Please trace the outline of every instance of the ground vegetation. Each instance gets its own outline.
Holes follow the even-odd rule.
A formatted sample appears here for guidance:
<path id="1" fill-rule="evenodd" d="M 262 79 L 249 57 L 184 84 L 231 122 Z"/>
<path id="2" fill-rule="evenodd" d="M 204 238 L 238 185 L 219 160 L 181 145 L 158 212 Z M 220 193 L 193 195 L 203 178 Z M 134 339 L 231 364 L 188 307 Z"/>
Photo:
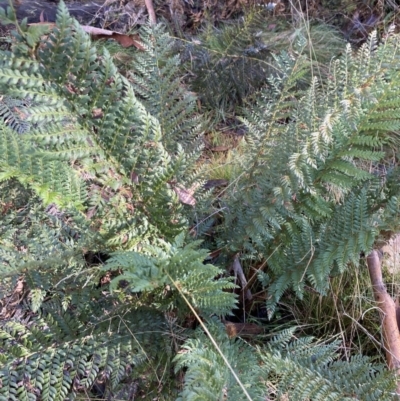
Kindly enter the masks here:
<path id="1" fill-rule="evenodd" d="M 399 36 L 393 23 L 397 17 L 395 4 L 300 3 L 200 2 L 152 2 L 153 18 L 141 22 L 133 31 L 92 31 L 75 20 L 63 2 L 57 6 L 55 23 L 21 21 L 13 8 L 0 10 L 0 20 L 9 27 L 0 55 L 0 277 L 0 400 L 327 400 L 395 400 L 399 392 L 400 336 L 396 321 L 399 271 L 396 261 L 399 224 L 399 153 L 400 109 Z M 143 6 L 143 16 L 150 10 L 148 1 Z"/>

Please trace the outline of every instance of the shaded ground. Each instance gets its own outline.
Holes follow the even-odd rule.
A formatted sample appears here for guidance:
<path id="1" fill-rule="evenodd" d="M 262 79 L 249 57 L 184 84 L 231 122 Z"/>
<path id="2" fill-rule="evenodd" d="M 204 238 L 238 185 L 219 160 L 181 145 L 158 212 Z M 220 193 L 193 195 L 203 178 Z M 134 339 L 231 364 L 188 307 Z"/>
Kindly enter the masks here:
<path id="1" fill-rule="evenodd" d="M 337 27 L 348 41 L 357 42 L 364 40 L 372 29 L 380 30 L 397 21 L 399 15 L 400 7 L 395 0 L 384 1 L 363 1 L 337 0 L 333 1 L 317 0 L 300 0 L 296 2 L 285 0 L 272 1 L 263 0 L 153 0 L 155 11 L 158 19 L 168 20 L 178 30 L 188 31 L 192 32 L 203 26 L 205 22 L 211 22 L 215 24 L 240 17 L 251 8 L 263 8 L 274 15 L 279 19 L 283 18 L 292 23 L 300 22 L 305 19 L 318 21 Z M 70 13 L 82 23 L 112 29 L 118 29 L 125 32 L 137 25 L 145 22 L 147 18 L 147 12 L 144 0 L 114 0 L 76 1 L 66 0 Z M 57 1 L 49 0 L 14 0 L 14 5 L 19 19 L 28 18 L 28 22 L 36 22 L 40 20 L 51 21 L 55 20 Z M 9 3 L 5 0 L 0 0 L 0 6 L 4 7 Z"/>

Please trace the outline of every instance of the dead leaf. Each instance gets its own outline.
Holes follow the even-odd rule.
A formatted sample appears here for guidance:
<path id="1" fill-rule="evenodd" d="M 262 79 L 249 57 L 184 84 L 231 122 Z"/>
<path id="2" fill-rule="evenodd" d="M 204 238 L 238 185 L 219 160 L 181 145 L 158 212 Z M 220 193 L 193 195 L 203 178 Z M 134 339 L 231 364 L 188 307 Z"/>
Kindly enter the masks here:
<path id="1" fill-rule="evenodd" d="M 119 191 L 122 196 L 129 200 L 130 199 L 132 199 L 133 195 L 131 191 L 128 188 L 122 187 Z"/>
<path id="2" fill-rule="evenodd" d="M 93 207 L 91 208 L 87 211 L 86 216 L 89 220 L 90 219 L 96 214 L 96 207 Z"/>
<path id="3" fill-rule="evenodd" d="M 14 294 L 19 294 L 23 293 L 24 289 L 24 283 L 23 279 L 19 278 L 17 282 L 16 286 L 14 290 Z"/>
<path id="4" fill-rule="evenodd" d="M 134 171 L 132 171 L 130 175 L 131 182 L 135 184 L 138 184 L 139 182 L 139 178 L 138 174 Z"/>
<path id="5" fill-rule="evenodd" d="M 180 201 L 185 204 L 192 206 L 195 206 L 196 202 L 196 201 L 192 194 L 186 189 L 181 187 L 176 186 L 172 188 L 178 196 Z"/>
<path id="6" fill-rule="evenodd" d="M 92 116 L 94 119 L 98 119 L 103 117 L 104 115 L 104 114 L 101 108 L 97 108 L 92 110 Z"/>
<path id="7" fill-rule="evenodd" d="M 213 152 L 223 152 L 227 151 L 231 149 L 229 146 L 217 146 L 210 149 Z"/>
<path id="8" fill-rule="evenodd" d="M 103 39 L 108 39 L 110 38 L 116 40 L 121 46 L 126 48 L 133 46 L 140 50 L 144 50 L 144 48 L 140 42 L 140 38 L 138 34 L 132 35 L 123 34 L 117 32 L 90 26 L 81 26 L 83 30 L 91 35 L 94 40 Z"/>
<path id="9" fill-rule="evenodd" d="M 94 27 L 90 26 L 81 25 L 81 27 L 84 31 L 90 35 L 93 40 L 106 39 L 113 39 L 117 41 L 121 46 L 126 48 L 133 46 L 140 50 L 144 50 L 143 46 L 140 42 L 140 37 L 138 34 L 134 34 L 130 35 L 104 29 Z M 49 29 L 53 29 L 56 25 L 56 23 L 40 21 L 42 22 L 28 24 L 29 26 L 40 25 L 47 25 Z"/>
<path id="10" fill-rule="evenodd" d="M 71 84 L 67 84 L 66 86 L 65 84 L 65 87 L 70 94 L 74 94 L 73 95 L 77 93 L 77 89 Z"/>

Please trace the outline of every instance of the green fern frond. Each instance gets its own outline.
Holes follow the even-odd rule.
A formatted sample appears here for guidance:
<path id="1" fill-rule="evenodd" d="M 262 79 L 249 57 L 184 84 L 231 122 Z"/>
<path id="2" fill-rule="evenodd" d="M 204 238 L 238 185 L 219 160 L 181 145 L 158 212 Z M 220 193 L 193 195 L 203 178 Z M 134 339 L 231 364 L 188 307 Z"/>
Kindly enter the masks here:
<path id="1" fill-rule="evenodd" d="M 368 253 L 379 235 L 379 227 L 385 226 L 380 213 L 386 208 L 385 194 L 390 189 L 395 197 L 393 182 L 378 179 L 374 166 L 384 163 L 388 149 L 397 143 L 398 117 L 399 111 L 392 98 L 399 96 L 400 76 L 395 65 L 397 46 L 390 35 L 386 42 L 378 46 L 374 34 L 356 55 L 348 49 L 341 58 L 332 63 L 330 79 L 326 87 L 320 87 L 314 78 L 307 92 L 296 91 L 297 72 L 303 68 L 301 58 L 291 58 L 284 54 L 276 58 L 282 70 L 286 67 L 286 73 L 280 78 L 273 76 L 269 86 L 275 88 L 274 93 L 267 89 L 261 92 L 258 106 L 247 115 L 244 121 L 248 128 L 249 146 L 243 150 L 245 163 L 241 162 L 243 171 L 231 199 L 230 209 L 235 211 L 233 216 L 226 215 L 226 244 L 232 252 L 242 251 L 246 257 L 258 258 L 261 254 L 267 261 L 273 278 L 268 291 L 273 294 L 267 305 L 272 313 L 281 295 L 290 287 L 301 298 L 307 278 L 318 291 L 325 292 L 329 274 L 341 272 L 351 263 L 358 263 L 361 253 Z M 281 111 L 287 118 L 279 118 Z"/>
<path id="2" fill-rule="evenodd" d="M 225 398 L 229 400 L 247 399 L 218 352 L 202 330 L 197 330 L 194 337 L 186 341 L 180 354 L 175 357 L 176 371 L 186 368 L 185 385 L 176 401 L 191 400 L 219 400 Z M 252 400 L 262 400 L 266 394 L 262 371 L 259 366 L 259 358 L 252 348 L 242 340 L 232 340 L 228 339 L 223 325 L 214 319 L 209 321 L 208 327 L 213 337 L 248 392 Z"/>
<path id="3" fill-rule="evenodd" d="M 1 164 L 0 180 L 6 180 L 15 177 L 22 183 L 26 185 L 30 185 L 43 199 L 46 204 L 55 203 L 62 207 L 69 205 L 73 205 L 78 208 L 82 208 L 82 204 L 86 199 L 86 192 L 81 183 L 74 170 L 70 168 L 62 161 L 52 160 L 48 158 L 47 154 L 32 146 L 32 142 L 28 141 L 24 136 L 17 134 L 0 122 L 0 133 L 1 141 L 0 150 L 2 154 Z"/>
<path id="4" fill-rule="evenodd" d="M 264 364 L 264 368 L 269 375 L 275 375 L 279 377 L 277 397 L 289 393 L 292 400 L 302 400 L 311 399 L 320 400 L 352 400 L 356 399 L 363 400 L 369 400 L 392 399 L 393 393 L 394 377 L 384 370 L 382 365 L 373 365 L 369 359 L 360 355 L 354 357 L 349 361 L 343 361 L 339 359 L 338 350 L 338 344 L 334 342 L 326 345 L 321 345 L 317 343 L 312 343 L 312 338 L 303 338 L 289 342 L 286 340 L 284 344 L 277 347 L 272 341 L 267 348 L 261 351 L 260 355 Z M 378 384 L 373 392 L 371 382 L 376 380 Z"/>
<path id="5" fill-rule="evenodd" d="M 56 24 L 44 41 L 27 27 L 19 27 L 12 53 L 5 53 L 0 72 L 0 85 L 3 93 L 19 102 L 30 102 L 30 107 L 24 110 L 24 118 L 32 128 L 21 138 L 4 131 L 3 152 L 5 156 L 0 174 L 3 180 L 14 177 L 34 189 L 46 204 L 55 203 L 61 207 L 69 205 L 103 222 L 99 230 L 111 247 L 124 243 L 127 248 L 133 249 L 142 241 L 149 241 L 153 237 L 174 238 L 186 225 L 192 211 L 183 207 L 174 190 L 177 186 L 190 189 L 197 178 L 194 161 L 200 156 L 201 143 L 197 138 L 200 132 L 200 123 L 194 112 L 195 97 L 186 90 L 178 73 L 179 59 L 167 59 L 173 42 L 161 26 L 143 29 L 142 36 L 146 49 L 132 66 L 132 76 L 135 80 L 132 84 L 119 72 L 106 48 L 99 52 L 79 25 L 69 16 L 66 6 L 61 1 L 57 14 Z M 136 94 L 143 99 L 143 104 L 137 99 Z M 141 70 L 142 63 L 147 66 L 146 70 Z M 136 77 L 141 86 L 135 86 Z"/>
<path id="6" fill-rule="evenodd" d="M 196 100 L 195 95 L 187 90 L 180 74 L 180 56 L 174 53 L 174 43 L 161 25 L 143 27 L 140 33 L 145 51 L 134 56 L 133 69 L 129 77 L 136 94 L 143 101 L 147 111 L 159 121 L 160 139 L 168 151 L 174 152 L 179 144 L 187 151 L 199 152 L 201 144 L 197 137 L 201 131 L 202 125 L 199 116 L 195 114 Z"/>
<path id="7" fill-rule="evenodd" d="M 326 345 L 317 344 L 312 338 L 304 338 L 293 340 L 293 328 L 278 334 L 263 348 L 253 349 L 241 339 L 235 340 L 229 339 L 222 324 L 214 320 L 209 322 L 210 333 L 234 369 L 253 400 L 262 400 L 266 398 L 277 399 L 289 395 L 291 400 L 363 400 L 392 400 L 395 382 L 394 377 L 381 366 L 372 364 L 368 358 L 358 355 L 348 362 L 340 361 L 338 350 L 339 344 L 334 342 Z M 195 337 L 186 341 L 180 354 L 175 357 L 176 370 L 186 368 L 185 384 L 178 400 L 218 400 L 222 398 L 229 400 L 245 399 L 244 395 L 231 373 L 209 339 L 202 330 L 197 330 Z"/>
<path id="8" fill-rule="evenodd" d="M 116 290 L 120 281 L 127 281 L 131 292 L 152 292 L 160 307 L 170 310 L 175 310 L 181 313 L 188 309 L 184 297 L 196 308 L 206 315 L 212 313 L 220 315 L 229 314 L 236 303 L 234 294 L 225 291 L 236 287 L 229 278 L 215 278 L 223 273 L 218 267 L 203 263 L 209 253 L 205 250 L 196 249 L 200 243 L 194 242 L 184 246 L 183 235 L 179 235 L 172 244 L 161 242 L 159 246 L 147 246 L 144 250 L 146 254 L 141 254 L 134 252 L 115 253 L 102 269 L 106 271 L 122 269 L 122 274 L 116 277 L 111 284 L 111 289 Z"/>
<path id="9" fill-rule="evenodd" d="M 52 320 L 49 316 L 35 319 L 35 325 L 33 330 L 26 325 L 11 321 L 2 323 L 0 330 L 0 341 L 4 353 L 0 360 L 0 372 L 2 380 L 0 391 L 0 399 L 5 400 L 15 399 L 22 400 L 64 400 L 69 397 L 75 398 L 80 391 L 90 392 L 96 381 L 107 384 L 111 393 L 117 390 L 121 381 L 129 375 L 138 377 L 146 366 L 149 356 L 145 352 L 146 342 L 139 340 L 146 334 L 148 339 L 160 337 L 151 347 L 155 350 L 163 343 L 157 318 L 147 322 L 148 333 L 135 333 L 137 322 L 143 324 L 143 315 L 139 313 L 136 317 L 136 323 L 130 322 L 130 332 L 116 334 L 91 328 L 87 329 L 66 313 L 56 313 L 57 321 Z"/>

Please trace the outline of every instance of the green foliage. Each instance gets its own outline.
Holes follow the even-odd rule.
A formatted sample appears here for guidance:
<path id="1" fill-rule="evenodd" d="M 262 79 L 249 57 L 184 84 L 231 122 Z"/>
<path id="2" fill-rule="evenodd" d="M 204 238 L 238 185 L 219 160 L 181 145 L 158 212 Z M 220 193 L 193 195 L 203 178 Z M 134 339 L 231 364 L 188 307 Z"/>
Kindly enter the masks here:
<path id="1" fill-rule="evenodd" d="M 116 289 L 119 282 L 123 280 L 128 284 L 132 292 L 153 292 L 153 302 L 166 310 L 176 310 L 184 316 L 188 311 L 186 301 L 206 315 L 211 314 L 223 315 L 230 314 L 236 303 L 234 293 L 222 291 L 236 288 L 229 278 L 213 279 L 223 274 L 222 270 L 210 264 L 203 263 L 208 254 L 208 250 L 198 250 L 199 242 L 194 242 L 184 245 L 184 237 L 182 233 L 172 244 L 160 241 L 160 246 L 148 246 L 143 249 L 143 253 L 127 252 L 113 254 L 108 262 L 104 265 L 103 270 L 113 270 L 122 269 L 123 273 L 115 278 L 111 283 L 111 289 Z"/>
<path id="2" fill-rule="evenodd" d="M 162 27 L 147 28 L 142 33 L 147 55 L 138 57 L 136 66 L 145 61 L 149 72 L 151 63 L 165 77 L 156 79 L 147 74 L 140 80 L 139 101 L 130 82 L 119 73 L 107 51 L 98 54 L 88 36 L 68 14 L 64 4 L 60 3 L 55 27 L 46 38 L 36 35 L 23 23 L 18 25 L 12 52 L 3 52 L 0 64 L 0 88 L 5 95 L 0 128 L 2 156 L 0 160 L 2 223 L 0 234 L 0 272 L 9 285 L 23 283 L 24 289 L 15 289 L 19 313 L 15 313 L 14 301 L 3 307 L 0 323 L 2 356 L 0 364 L 2 382 L 0 394 L 4 399 L 74 399 L 79 393 L 91 391 L 94 396 L 99 386 L 104 388 L 100 396 L 121 398 L 138 392 L 139 384 L 145 374 L 144 387 L 150 386 L 169 370 L 174 342 L 169 340 L 181 322 L 171 319 L 174 314 L 184 319 L 184 296 L 202 313 L 230 313 L 235 304 L 234 294 L 223 290 L 235 287 L 229 279 L 217 279 L 221 269 L 202 263 L 207 254 L 196 242 L 184 245 L 184 235 L 177 236 L 187 225 L 188 207 L 182 205 L 176 189 L 191 185 L 200 148 L 198 137 L 199 122 L 194 116 L 195 98 L 179 85 L 177 58 L 167 64 L 156 52 L 171 47 Z M 112 274 L 119 275 L 110 285 L 119 298 L 112 295 L 107 284 Z M 132 77 L 138 80 L 142 73 L 132 66 Z M 165 382 L 159 392 L 174 393 Z M 19 120 L 14 116 L 12 107 L 20 108 Z M 100 255 L 107 259 L 112 251 L 117 251 L 105 265 Z M 133 281 L 133 277 L 143 279 L 141 288 Z M 3 297 L 13 288 L 1 288 Z M 19 129 L 24 123 L 29 129 Z M 115 267 L 120 270 L 108 274 Z"/>
<path id="3" fill-rule="evenodd" d="M 161 132 L 161 140 L 169 151 L 177 151 L 181 145 L 187 150 L 191 149 L 194 153 L 193 157 L 201 148 L 197 137 L 204 122 L 199 115 L 194 115 L 196 100 L 195 96 L 185 88 L 181 75 L 180 56 L 174 52 L 174 41 L 172 41 L 162 25 L 152 27 L 143 27 L 141 31 L 142 43 L 146 51 L 137 54 L 132 65 L 132 72 L 128 74 L 136 95 L 144 102 L 147 111 L 159 121 Z"/>
<path id="4" fill-rule="evenodd" d="M 79 392 L 85 391 L 94 393 L 104 385 L 103 393 L 99 396 L 115 396 L 122 391 L 124 386 L 121 382 L 126 378 L 137 379 L 149 369 L 148 362 L 154 358 L 161 360 L 167 346 L 162 334 L 165 329 L 161 318 L 155 314 L 132 311 L 125 313 L 122 326 L 121 321 L 115 322 L 121 326 L 119 332 L 109 331 L 107 327 L 113 326 L 113 319 L 102 319 L 100 313 L 102 308 L 88 321 L 79 305 L 75 305 L 75 312 L 65 312 L 55 303 L 46 306 L 43 313 L 28 324 L 14 321 L 2 322 L 0 329 L 0 341 L 3 352 L 0 358 L 0 372 L 2 383 L 0 394 L 0 400 L 45 400 L 49 401 L 75 399 Z M 106 310 L 110 312 L 110 304 Z"/>
<path id="5" fill-rule="evenodd" d="M 99 54 L 79 25 L 70 18 L 65 7 L 61 3 L 57 15 L 57 25 L 44 42 L 31 44 L 29 33 L 22 25 L 13 53 L 4 53 L 1 62 L 0 80 L 1 90 L 16 101 L 30 101 L 30 107 L 25 109 L 24 121 L 36 125 L 23 137 L 2 125 L 1 151 L 6 156 L 2 160 L 2 180 L 14 177 L 32 188 L 47 204 L 54 203 L 61 207 L 73 207 L 80 211 L 86 209 L 89 216 L 102 222 L 101 231 L 112 246 L 122 242 L 131 247 L 151 236 L 164 236 L 171 239 L 177 235 L 185 224 L 185 212 L 174 191 L 174 185 L 190 185 L 190 178 L 199 149 L 198 145 L 187 149 L 187 144 L 198 134 L 196 121 L 193 117 L 195 99 L 177 85 L 177 60 L 163 67 L 164 80 L 158 79 L 158 91 L 150 92 L 149 85 L 154 88 L 154 80 L 140 80 L 142 92 L 148 92 L 146 107 L 136 99 L 131 83 L 119 73 L 106 50 Z M 169 48 L 168 38 L 161 33 L 162 27 L 142 33 L 148 44 L 146 58 L 154 61 L 160 48 Z M 147 71 L 159 77 L 159 73 L 148 66 Z M 12 128 L 12 122 L 5 120 L 5 124 Z M 169 81 L 174 88 L 167 90 Z M 166 103 L 166 96 L 172 103 Z"/>
<path id="6" fill-rule="evenodd" d="M 209 327 L 212 334 L 224 354 L 240 377 L 252 400 L 264 400 L 267 395 L 271 399 L 281 399 L 287 394 L 291 400 L 389 400 L 393 400 L 394 378 L 384 370 L 383 366 L 371 365 L 371 361 L 364 357 L 356 357 L 347 362 L 341 361 L 338 352 L 339 344 L 334 342 L 326 345 L 319 344 L 307 337 L 295 340 L 291 329 L 280 333 L 256 353 L 247 343 L 240 339 L 235 340 L 229 339 L 220 323 L 212 321 Z M 202 330 L 198 330 L 195 336 L 184 344 L 184 352 L 176 356 L 176 369 L 186 368 L 185 384 L 178 400 L 220 400 L 226 397 L 233 400 L 246 398 L 218 353 Z"/>
<path id="7" fill-rule="evenodd" d="M 196 97 L 185 88 L 178 57 L 173 55 L 173 43 L 162 26 L 144 27 L 140 33 L 145 51 L 136 55 L 128 73 L 121 74 L 106 49 L 98 50 L 60 2 L 55 26 L 43 37 L 45 28 L 18 24 L 11 9 L 0 16 L 17 26 L 12 51 L 0 54 L 0 89 L 4 96 L 0 114 L 0 203 L 2 219 L 0 230 L 0 272 L 9 288 L 2 288 L 0 331 L 0 400 L 72 400 L 84 395 L 109 399 L 175 399 L 178 391 L 171 364 L 175 355 L 176 369 L 187 368 L 185 385 L 177 399 L 232 399 L 277 397 L 289 392 L 297 399 L 389 399 L 393 378 L 365 359 L 339 360 L 336 344 L 321 347 L 306 339 L 292 341 L 292 332 L 283 333 L 275 341 L 258 350 L 240 339 L 228 339 L 215 315 L 230 315 L 235 305 L 234 284 L 219 267 L 205 263 L 209 253 L 188 236 L 194 202 L 184 202 L 183 195 L 191 195 L 202 184 L 196 169 L 201 148 L 200 133 L 203 120 L 195 114 Z M 398 187 L 394 172 L 383 179 L 377 172 L 395 138 L 390 131 L 398 129 L 398 79 L 395 38 L 390 37 L 378 48 L 374 38 L 354 57 L 350 51 L 332 64 L 330 85 L 322 89 L 315 79 L 308 90 L 303 89 L 310 62 L 296 51 L 273 56 L 279 73 L 271 77 L 255 109 L 246 117 L 248 145 L 238 163 L 242 171 L 234 195 L 226 200 L 228 212 L 218 240 L 230 251 L 255 259 L 268 258 L 268 271 L 262 279 L 268 288 L 270 313 L 285 290 L 291 287 L 301 297 L 306 280 L 322 293 L 329 275 L 344 270 L 349 262 L 357 262 L 360 252 L 370 250 L 381 229 L 394 226 L 398 213 Z M 239 382 L 201 329 L 192 336 L 191 312 L 207 323 L 223 354 L 239 375 Z M 179 354 L 182 343 L 186 352 Z"/>
<path id="8" fill-rule="evenodd" d="M 197 123 L 193 117 L 195 99 L 174 83 L 174 89 L 168 92 L 165 88 L 166 82 L 173 81 L 177 71 L 176 61 L 163 67 L 164 81 L 159 79 L 160 88 L 172 103 L 168 106 L 160 93 L 150 91 L 148 86 L 154 82 L 141 81 L 141 89 L 149 93 L 147 109 L 135 98 L 132 85 L 116 69 L 107 50 L 98 55 L 88 36 L 68 15 L 65 6 L 61 5 L 58 11 L 57 25 L 41 45 L 31 43 L 29 33 L 21 27 L 13 53 L 3 53 L 0 81 L 3 93 L 9 94 L 15 102 L 29 99 L 31 104 L 24 117 L 25 122 L 35 124 L 27 135 L 21 136 L 2 127 L 2 153 L 8 156 L 2 160 L 2 179 L 14 177 L 33 188 L 46 202 L 83 210 L 89 204 L 90 216 L 100 220 L 107 216 L 101 230 L 113 245 L 124 242 L 131 246 L 151 235 L 173 238 L 185 224 L 184 212 L 173 189 L 173 184 L 186 185 L 198 154 L 198 146 L 187 149 L 187 143 L 197 135 Z M 165 35 L 149 30 L 142 35 L 149 45 L 146 58 L 153 60 L 160 48 L 169 48 L 168 39 Z"/>
<path id="9" fill-rule="evenodd" d="M 17 399 L 54 400 L 74 399 L 78 394 L 85 392 L 94 396 L 102 389 L 100 395 L 123 398 L 146 374 L 146 385 L 157 382 L 170 362 L 173 342 L 169 340 L 170 329 L 164 316 L 153 307 L 143 307 L 140 301 L 127 297 L 122 301 L 110 294 L 106 285 L 99 285 L 102 275 L 95 263 L 87 265 L 90 255 L 83 255 L 89 248 L 93 253 L 102 243 L 100 238 L 80 221 L 54 207 L 41 207 L 38 199 L 33 197 L 24 207 L 16 210 L 10 209 L 5 216 L 3 222 L 8 223 L 1 233 L 0 259 L 2 277 L 21 278 L 24 283 L 24 290 L 14 291 L 21 296 L 17 306 L 6 297 L 7 302 L 2 305 L 0 324 L 0 346 L 3 351 L 0 361 L 0 376 L 2 380 L 0 399 Z M 19 194 L 17 200 L 23 201 L 26 190 L 16 183 L 14 193 Z M 4 205 L 4 194 L 0 203 Z"/>
<path id="10" fill-rule="evenodd" d="M 265 78 L 266 72 L 270 67 L 266 58 L 270 55 L 268 46 L 258 35 L 265 25 L 265 16 L 258 11 L 251 11 L 244 21 L 230 24 L 217 29 L 209 25 L 200 37 L 184 47 L 184 59 L 187 59 L 188 67 L 194 76 L 192 84 L 193 88 L 201 93 L 201 99 L 208 108 L 222 111 L 230 111 L 251 93 L 261 85 Z"/>
<path id="11" fill-rule="evenodd" d="M 292 340 L 292 331 L 287 331 L 276 336 L 260 354 L 261 359 L 264 364 L 264 368 L 269 377 L 278 377 L 277 392 L 280 396 L 290 391 L 290 399 L 297 400 L 311 399 L 320 400 L 392 400 L 394 395 L 393 388 L 394 383 L 393 378 L 383 367 L 376 364 L 372 365 L 370 359 L 360 356 L 353 357 L 348 361 L 341 360 L 339 350 L 339 344 L 335 342 L 325 345 L 312 342 L 312 338 L 308 337 Z"/>
<path id="12" fill-rule="evenodd" d="M 244 122 L 248 128 L 247 148 L 241 161 L 242 173 L 235 186 L 236 194 L 231 199 L 230 209 L 236 212 L 226 216 L 226 231 L 224 244 L 233 252 L 242 251 L 246 257 L 267 259 L 269 269 L 263 280 L 271 297 L 267 303 L 271 315 L 285 290 L 292 288 L 298 297 L 302 296 L 306 282 L 322 293 L 326 291 L 329 275 L 342 272 L 350 262 L 358 263 L 361 254 L 370 252 L 381 231 L 389 223 L 398 225 L 387 211 L 396 209 L 398 204 L 398 186 L 396 182 L 380 178 L 379 166 L 389 165 L 386 161 L 391 153 L 391 147 L 398 143 L 395 132 L 400 128 L 398 101 L 400 76 L 395 66 L 398 60 L 396 36 L 390 33 L 384 44 L 378 46 L 376 36 L 372 35 L 369 41 L 354 55 L 349 46 L 343 56 L 332 62 L 328 84 L 323 88 L 315 78 L 308 90 L 300 90 L 299 83 L 304 71 L 304 59 L 284 52 L 276 59 L 282 76 L 271 76 L 268 89 L 262 92 L 255 110 L 249 112 Z"/>
<path id="13" fill-rule="evenodd" d="M 185 376 L 185 382 L 184 387 L 177 401 L 208 400 L 220 400 L 226 397 L 233 400 L 240 399 L 247 399 L 220 355 L 204 332 L 199 328 L 193 337 L 183 344 L 183 352 L 175 357 L 176 370 L 187 369 Z M 208 321 L 208 327 L 213 337 L 235 371 L 253 400 L 262 400 L 266 393 L 265 379 L 259 365 L 260 359 L 250 345 L 241 340 L 229 340 L 222 324 L 215 319 Z"/>
<path id="14" fill-rule="evenodd" d="M 242 19 L 215 27 L 209 23 L 200 35 L 188 43 L 183 42 L 183 57 L 186 62 L 186 66 L 193 76 L 190 82 L 194 90 L 199 93 L 201 99 L 206 108 L 219 113 L 221 118 L 226 118 L 228 113 L 238 113 L 237 108 L 245 104 L 255 98 L 257 93 L 266 83 L 266 79 L 270 74 L 279 75 L 281 71 L 278 65 L 274 64 L 274 55 L 289 48 L 297 54 L 305 54 L 309 59 L 309 67 L 314 66 L 307 70 L 307 80 L 310 75 L 310 70 L 315 69 L 317 75 L 323 74 L 320 64 L 329 62 L 332 56 L 340 53 L 344 46 L 344 41 L 334 29 L 328 26 L 320 24 L 311 25 L 304 22 L 295 27 L 287 24 L 284 20 L 260 7 L 248 9 Z M 297 45 L 301 40 L 301 46 Z"/>

